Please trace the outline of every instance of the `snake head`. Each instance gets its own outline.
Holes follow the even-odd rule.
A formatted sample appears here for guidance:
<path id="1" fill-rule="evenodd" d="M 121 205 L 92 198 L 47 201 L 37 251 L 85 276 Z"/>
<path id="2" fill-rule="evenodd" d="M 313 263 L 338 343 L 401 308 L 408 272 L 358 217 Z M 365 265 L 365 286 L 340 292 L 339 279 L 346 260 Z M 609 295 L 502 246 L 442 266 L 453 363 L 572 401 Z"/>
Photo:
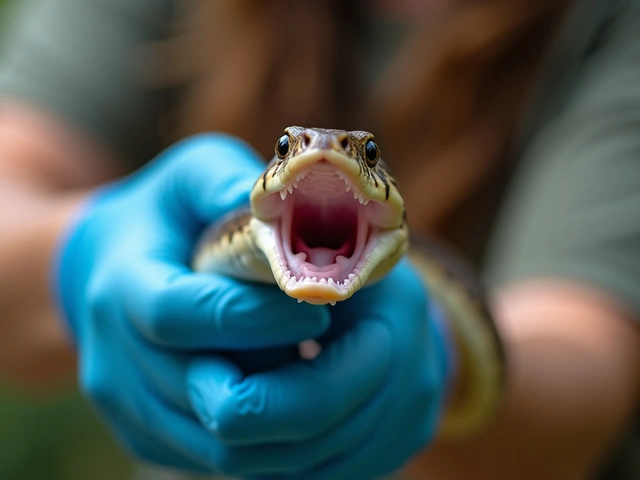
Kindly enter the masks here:
<path id="1" fill-rule="evenodd" d="M 289 127 L 276 143 L 276 155 L 252 190 L 251 203 L 253 214 L 250 231 L 255 243 L 266 256 L 275 279 L 281 289 L 294 298 L 314 304 L 334 303 L 348 298 L 368 282 L 381 278 L 401 257 L 408 247 L 408 231 L 404 218 L 404 203 L 394 179 L 380 156 L 380 151 L 371 133 L 363 131 L 349 131 L 314 128 Z"/>

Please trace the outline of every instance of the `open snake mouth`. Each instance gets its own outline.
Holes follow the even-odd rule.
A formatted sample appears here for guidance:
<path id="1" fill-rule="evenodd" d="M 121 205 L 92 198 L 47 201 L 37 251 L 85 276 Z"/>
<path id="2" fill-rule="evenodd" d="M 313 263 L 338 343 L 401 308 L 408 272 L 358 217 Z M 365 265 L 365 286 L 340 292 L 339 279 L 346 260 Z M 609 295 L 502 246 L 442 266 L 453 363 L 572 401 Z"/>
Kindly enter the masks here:
<path id="1" fill-rule="evenodd" d="M 388 207 L 384 201 L 371 200 L 356 186 L 347 173 L 322 158 L 299 173 L 278 192 L 262 197 L 261 210 L 269 213 L 269 220 L 262 225 L 270 225 L 272 239 L 278 265 L 274 274 L 280 286 L 291 296 L 313 303 L 334 303 L 347 297 L 362 286 L 381 259 L 371 255 L 373 250 L 380 249 L 378 244 L 386 229 L 380 223 L 388 220 Z"/>
<path id="2" fill-rule="evenodd" d="M 356 276 L 359 261 L 363 255 L 371 228 L 366 218 L 366 206 L 355 198 L 360 198 L 364 200 L 342 176 L 329 164 L 320 162 L 312 167 L 303 177 L 297 180 L 291 194 L 285 198 L 280 233 L 282 251 L 290 276 L 298 281 L 343 284 Z"/>

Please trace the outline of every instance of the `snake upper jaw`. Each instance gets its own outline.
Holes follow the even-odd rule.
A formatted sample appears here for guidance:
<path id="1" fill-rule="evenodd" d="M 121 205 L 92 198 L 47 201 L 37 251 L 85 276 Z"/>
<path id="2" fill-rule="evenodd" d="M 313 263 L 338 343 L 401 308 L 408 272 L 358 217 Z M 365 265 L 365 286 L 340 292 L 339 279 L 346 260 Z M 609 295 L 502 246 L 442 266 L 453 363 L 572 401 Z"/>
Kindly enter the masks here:
<path id="1" fill-rule="evenodd" d="M 388 178 L 389 174 L 383 162 L 372 169 L 335 150 L 312 149 L 295 156 L 285 162 L 273 163 L 256 183 L 251 193 L 251 207 L 255 217 L 268 221 L 280 215 L 282 202 L 299 190 L 303 180 L 311 180 L 310 176 L 320 177 L 322 173 L 331 173 L 333 177 L 331 185 L 337 190 L 332 192 L 338 195 L 348 193 L 354 202 L 365 206 L 373 202 L 370 212 L 375 211 L 375 218 L 370 219 L 377 227 L 385 229 L 397 228 L 403 220 L 404 210 L 404 202 L 397 186 L 391 186 Z"/>

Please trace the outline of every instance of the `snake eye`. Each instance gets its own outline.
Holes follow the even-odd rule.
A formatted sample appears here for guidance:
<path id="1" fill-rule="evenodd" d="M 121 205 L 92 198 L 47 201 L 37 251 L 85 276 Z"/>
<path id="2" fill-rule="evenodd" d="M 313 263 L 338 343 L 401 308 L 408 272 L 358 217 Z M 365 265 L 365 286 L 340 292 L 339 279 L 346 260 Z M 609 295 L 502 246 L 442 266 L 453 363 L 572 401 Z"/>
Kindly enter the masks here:
<path id="1" fill-rule="evenodd" d="M 380 155 L 380 151 L 378 145 L 372 140 L 368 140 L 365 146 L 365 152 L 367 164 L 372 167 L 376 165 L 379 159 Z"/>
<path id="2" fill-rule="evenodd" d="M 286 155 L 288 153 L 290 144 L 289 140 L 289 136 L 285 134 L 279 138 L 276 144 L 275 150 L 277 155 L 282 160 Z"/>

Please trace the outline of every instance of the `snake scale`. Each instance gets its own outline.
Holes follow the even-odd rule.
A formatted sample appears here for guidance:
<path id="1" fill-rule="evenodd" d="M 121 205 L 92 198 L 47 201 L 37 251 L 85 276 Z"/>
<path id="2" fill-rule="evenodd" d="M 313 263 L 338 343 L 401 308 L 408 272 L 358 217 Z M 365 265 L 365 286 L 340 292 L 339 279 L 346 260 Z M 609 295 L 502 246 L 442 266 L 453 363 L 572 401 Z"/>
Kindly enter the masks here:
<path id="1" fill-rule="evenodd" d="M 382 278 L 406 253 L 422 275 L 432 295 L 444 309 L 453 331 L 459 354 L 459 379 L 449 401 L 440 431 L 442 437 L 456 438 L 476 432 L 492 418 L 504 387 L 505 362 L 500 340 L 484 299 L 482 289 L 469 269 L 447 249 L 427 238 L 411 238 L 405 219 L 405 207 L 398 185 L 381 157 L 380 150 L 371 133 L 363 131 L 350 131 L 292 126 L 277 140 L 274 157 L 251 189 L 251 206 L 232 212 L 207 229 L 194 253 L 193 268 L 197 271 L 224 273 L 243 280 L 276 283 L 288 296 L 314 304 L 332 304 L 349 298 L 365 285 Z"/>

